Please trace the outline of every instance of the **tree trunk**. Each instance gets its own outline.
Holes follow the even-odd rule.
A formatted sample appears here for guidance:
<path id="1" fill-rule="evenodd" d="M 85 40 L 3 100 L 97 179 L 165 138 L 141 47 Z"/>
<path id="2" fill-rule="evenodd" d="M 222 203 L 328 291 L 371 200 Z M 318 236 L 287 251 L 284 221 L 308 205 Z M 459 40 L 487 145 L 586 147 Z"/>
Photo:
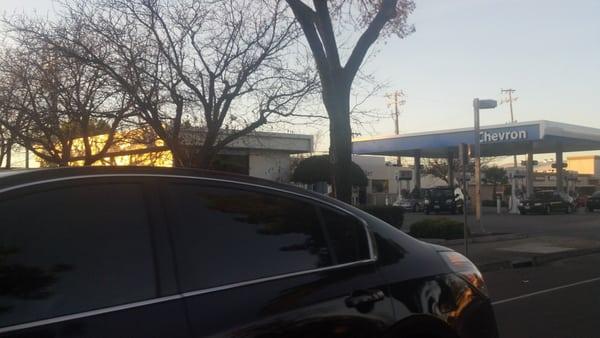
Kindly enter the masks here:
<path id="1" fill-rule="evenodd" d="M 333 190 L 336 198 L 347 203 L 351 203 L 352 195 L 352 185 L 350 171 L 349 169 L 352 164 L 352 133 L 350 119 L 350 86 L 342 86 L 327 90 L 323 93 L 330 121 L 330 159 L 332 163 L 333 171 Z"/>
<path id="2" fill-rule="evenodd" d="M 203 147 L 195 154 L 193 161 L 194 167 L 200 169 L 211 169 L 212 161 L 214 157 L 211 153 L 210 151 Z"/>
<path id="3" fill-rule="evenodd" d="M 6 155 L 5 153 L 6 161 L 6 168 L 9 169 L 11 168 L 12 154 L 12 149 L 13 143 L 9 141 L 6 146 Z"/>

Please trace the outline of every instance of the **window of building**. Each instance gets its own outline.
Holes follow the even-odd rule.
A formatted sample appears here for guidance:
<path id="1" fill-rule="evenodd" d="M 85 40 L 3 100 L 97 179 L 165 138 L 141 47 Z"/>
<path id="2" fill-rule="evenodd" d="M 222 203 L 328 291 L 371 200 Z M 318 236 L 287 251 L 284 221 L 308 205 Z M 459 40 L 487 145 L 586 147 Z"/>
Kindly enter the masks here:
<path id="1" fill-rule="evenodd" d="M 141 189 L 137 184 L 108 184 L 104 185 L 85 185 L 35 192 L 0 201 L 0 327 L 23 323 L 139 301 L 155 297 L 157 293 L 148 221 Z"/>
<path id="2" fill-rule="evenodd" d="M 375 179 L 371 181 L 372 183 L 372 193 L 388 193 L 389 191 L 389 181 L 387 180 L 383 180 Z"/>

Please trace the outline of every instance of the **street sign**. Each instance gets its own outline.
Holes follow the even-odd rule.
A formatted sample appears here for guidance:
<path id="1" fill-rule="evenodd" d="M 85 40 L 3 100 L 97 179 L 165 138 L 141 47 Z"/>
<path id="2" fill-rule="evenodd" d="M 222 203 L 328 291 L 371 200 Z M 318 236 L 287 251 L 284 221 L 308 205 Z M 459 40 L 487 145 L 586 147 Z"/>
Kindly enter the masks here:
<path id="1" fill-rule="evenodd" d="M 533 166 L 536 166 L 540 163 L 536 160 L 535 160 L 532 162 Z M 528 162 L 529 161 L 521 161 L 521 165 L 526 166 L 527 166 Z"/>
<path id="2" fill-rule="evenodd" d="M 563 163 L 562 168 L 567 168 L 568 164 L 567 163 Z M 555 163 L 550 166 L 555 169 L 557 168 L 557 167 L 556 163 Z"/>

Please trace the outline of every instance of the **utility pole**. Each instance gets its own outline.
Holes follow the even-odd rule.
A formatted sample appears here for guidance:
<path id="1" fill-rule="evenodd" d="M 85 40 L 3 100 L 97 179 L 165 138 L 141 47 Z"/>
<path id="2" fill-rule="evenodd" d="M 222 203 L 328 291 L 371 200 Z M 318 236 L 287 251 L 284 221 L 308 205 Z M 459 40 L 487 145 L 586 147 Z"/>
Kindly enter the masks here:
<path id="1" fill-rule="evenodd" d="M 404 92 L 402 90 L 398 91 L 398 90 L 385 96 L 391 101 L 388 105 L 393 105 L 394 111 L 392 117 L 394 118 L 395 128 L 395 135 L 399 135 L 400 131 L 399 126 L 400 106 L 402 106 L 406 103 L 405 96 Z M 401 164 L 401 158 L 399 155 L 397 158 L 397 164 L 400 168 Z"/>
<path id="2" fill-rule="evenodd" d="M 501 101 L 501 103 L 507 102 L 509 103 L 510 111 L 511 123 L 515 122 L 514 118 L 513 105 L 513 101 L 515 101 L 519 98 L 513 98 L 512 94 L 517 91 L 514 89 L 511 88 L 507 89 L 501 89 L 501 93 L 504 94 L 508 94 L 508 98 Z M 516 169 L 517 165 L 517 154 L 513 155 L 514 162 L 514 166 Z"/>

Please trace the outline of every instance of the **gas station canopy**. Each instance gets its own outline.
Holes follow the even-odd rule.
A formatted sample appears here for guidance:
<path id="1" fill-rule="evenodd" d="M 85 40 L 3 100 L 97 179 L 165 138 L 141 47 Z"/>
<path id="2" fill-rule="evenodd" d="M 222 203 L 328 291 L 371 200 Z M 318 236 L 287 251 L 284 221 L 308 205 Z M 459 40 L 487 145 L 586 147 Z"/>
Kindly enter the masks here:
<path id="1" fill-rule="evenodd" d="M 482 127 L 480 132 L 481 150 L 481 156 L 486 157 L 533 153 L 551 153 L 600 150 L 600 129 L 543 120 L 539 121 L 525 122 L 486 126 Z M 417 156 L 425 158 L 446 158 L 457 154 L 460 143 L 469 144 L 474 144 L 474 128 L 464 128 L 460 129 L 446 130 L 379 137 L 364 139 L 357 139 L 353 141 L 353 154 L 369 155 L 408 156 L 412 157 Z"/>

